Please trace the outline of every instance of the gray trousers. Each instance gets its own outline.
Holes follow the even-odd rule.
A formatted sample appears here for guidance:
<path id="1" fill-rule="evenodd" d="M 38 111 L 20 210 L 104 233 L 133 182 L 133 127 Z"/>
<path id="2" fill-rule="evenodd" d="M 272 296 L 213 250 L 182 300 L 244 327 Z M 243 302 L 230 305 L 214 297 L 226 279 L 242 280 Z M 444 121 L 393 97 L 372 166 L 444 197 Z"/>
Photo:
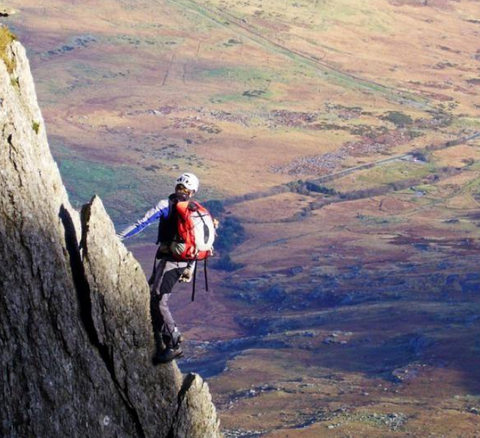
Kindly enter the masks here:
<path id="1" fill-rule="evenodd" d="M 168 306 L 168 301 L 173 288 L 178 281 L 180 277 L 189 264 L 188 262 L 178 262 L 173 260 L 167 256 L 156 260 L 153 272 L 149 281 L 151 296 L 150 306 L 153 329 L 157 346 L 161 339 L 165 343 L 171 342 L 176 328 L 175 322 Z M 193 268 L 195 266 L 190 263 Z"/>

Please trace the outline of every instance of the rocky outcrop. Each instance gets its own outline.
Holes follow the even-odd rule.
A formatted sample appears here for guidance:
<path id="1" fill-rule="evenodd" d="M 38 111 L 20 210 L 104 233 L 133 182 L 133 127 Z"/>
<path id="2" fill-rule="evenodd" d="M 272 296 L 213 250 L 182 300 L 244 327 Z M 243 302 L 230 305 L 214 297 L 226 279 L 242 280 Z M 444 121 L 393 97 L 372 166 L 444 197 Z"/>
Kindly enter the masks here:
<path id="1" fill-rule="evenodd" d="M 0 3 L 0 17 L 8 17 L 12 15 L 15 15 L 18 11 L 12 8 L 7 7 Z"/>
<path id="2" fill-rule="evenodd" d="M 115 236 L 113 226 L 99 199 L 95 198 L 83 209 L 82 220 L 70 204 L 57 167 L 50 154 L 43 119 L 37 104 L 34 86 L 24 48 L 14 41 L 7 45 L 0 64 L 0 325 L 0 436 L 25 438 L 54 436 L 83 437 L 199 437 L 220 437 L 218 422 L 207 387 L 200 377 L 191 375 L 184 378 L 175 364 L 153 368 L 150 361 L 153 345 L 149 316 L 149 297 L 148 286 L 140 266 Z"/>
<path id="3" fill-rule="evenodd" d="M 179 395 L 179 405 L 173 429 L 174 436 L 187 436 L 210 437 L 212 431 L 218 431 L 219 426 L 218 422 L 215 418 L 215 411 L 212 403 L 205 402 L 206 400 L 211 401 L 210 393 L 207 386 L 198 375 L 191 374 L 185 379 L 184 386 Z"/>

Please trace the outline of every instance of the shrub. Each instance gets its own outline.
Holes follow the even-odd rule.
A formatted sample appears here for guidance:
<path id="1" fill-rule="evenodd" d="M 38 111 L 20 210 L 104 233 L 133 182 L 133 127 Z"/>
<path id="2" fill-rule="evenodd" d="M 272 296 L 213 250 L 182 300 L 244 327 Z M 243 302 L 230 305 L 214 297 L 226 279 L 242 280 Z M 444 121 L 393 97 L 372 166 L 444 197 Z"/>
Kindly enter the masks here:
<path id="1" fill-rule="evenodd" d="M 386 115 L 382 117 L 382 120 L 388 121 L 392 123 L 398 128 L 403 128 L 409 126 L 413 123 L 413 119 L 409 116 L 401 112 L 395 111 L 389 111 Z"/>
<path id="2" fill-rule="evenodd" d="M 204 203 L 205 207 L 209 210 L 212 215 L 219 218 L 220 224 L 219 230 L 214 245 L 215 249 L 219 251 L 220 257 L 212 263 L 212 268 L 230 272 L 241 268 L 245 265 L 231 261 L 230 253 L 234 248 L 234 247 L 244 242 L 246 238 L 245 230 L 238 219 L 233 216 L 222 216 L 225 211 L 222 201 L 216 200 L 212 200 Z"/>
<path id="3" fill-rule="evenodd" d="M 211 265 L 213 269 L 221 270 L 225 271 L 230 272 L 243 268 L 244 266 L 243 264 L 234 262 L 231 259 L 230 255 L 227 253 L 219 258 L 219 259 L 214 261 Z"/>
<path id="4" fill-rule="evenodd" d="M 221 216 L 224 212 L 224 208 L 223 203 L 219 200 L 211 200 L 204 203 L 203 203 L 205 207 L 209 210 L 213 217 L 217 217 Z"/>
<path id="5" fill-rule="evenodd" d="M 306 189 L 312 192 L 325 194 L 328 195 L 335 195 L 337 192 L 333 189 L 322 185 L 318 185 L 307 181 L 305 184 Z"/>
<path id="6" fill-rule="evenodd" d="M 221 221 L 220 226 L 219 232 L 217 238 L 215 242 L 215 248 L 223 252 L 230 252 L 234 246 L 241 244 L 245 240 L 246 236 L 245 230 L 238 219 L 232 216 L 233 217 L 227 217 Z"/>

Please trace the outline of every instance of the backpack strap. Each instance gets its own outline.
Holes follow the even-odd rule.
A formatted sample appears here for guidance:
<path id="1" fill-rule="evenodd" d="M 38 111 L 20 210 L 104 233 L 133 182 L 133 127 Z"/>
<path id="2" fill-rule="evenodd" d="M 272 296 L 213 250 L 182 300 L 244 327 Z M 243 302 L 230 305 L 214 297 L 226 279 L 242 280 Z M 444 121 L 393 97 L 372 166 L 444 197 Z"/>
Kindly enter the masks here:
<path id="1" fill-rule="evenodd" d="M 163 241 L 169 243 L 169 241 L 173 240 L 175 234 L 177 230 L 177 214 L 176 207 L 178 203 L 178 199 L 176 198 L 175 194 L 171 194 L 168 198 L 169 205 L 168 216 L 165 218 L 161 217 L 159 222 L 157 238 L 157 245 Z"/>
<path id="2" fill-rule="evenodd" d="M 196 276 L 198 263 L 195 260 L 195 266 L 193 276 L 192 292 L 192 296 L 191 301 L 193 302 L 195 298 L 196 282 Z"/>
<path id="3" fill-rule="evenodd" d="M 195 266 L 193 275 L 192 292 L 192 296 L 191 301 L 193 302 L 195 298 L 196 284 L 196 277 L 198 262 L 198 260 L 195 260 Z M 204 269 L 205 283 L 206 291 L 208 292 L 209 290 L 208 285 L 207 264 L 207 258 L 205 258 L 204 261 Z"/>
<path id="4" fill-rule="evenodd" d="M 199 208 L 199 204 L 196 202 L 192 200 L 189 200 L 187 208 L 191 211 L 197 211 Z"/>
<path id="5" fill-rule="evenodd" d="M 207 266 L 207 261 L 208 257 L 204 259 L 204 270 L 205 282 L 206 290 L 208 293 L 208 283 Z"/>

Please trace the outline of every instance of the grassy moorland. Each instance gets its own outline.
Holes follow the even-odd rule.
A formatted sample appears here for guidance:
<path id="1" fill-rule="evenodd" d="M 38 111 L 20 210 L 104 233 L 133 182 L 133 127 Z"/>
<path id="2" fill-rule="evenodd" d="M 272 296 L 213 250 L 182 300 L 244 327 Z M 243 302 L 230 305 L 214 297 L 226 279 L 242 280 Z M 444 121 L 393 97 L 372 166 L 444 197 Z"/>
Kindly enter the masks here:
<path id="1" fill-rule="evenodd" d="M 51 144 L 70 193 L 78 206 L 98 191 L 118 226 L 127 225 L 169 192 L 172 178 L 187 168 L 202 178 L 201 199 L 217 199 L 224 230 L 220 268 L 209 277 L 214 292 L 198 292 L 196 302 L 189 304 L 188 287 L 173 298 L 178 323 L 186 333 L 188 355 L 179 366 L 207 375 L 227 437 L 475 437 L 480 423 L 479 372 L 480 277 L 478 273 L 480 180 L 479 122 L 480 108 L 479 2 L 464 0 L 297 0 L 221 0 L 109 1 L 11 0 L 9 5 L 21 11 L 8 22 L 28 50 Z M 147 270 L 151 263 L 153 232 L 128 244 Z"/>

